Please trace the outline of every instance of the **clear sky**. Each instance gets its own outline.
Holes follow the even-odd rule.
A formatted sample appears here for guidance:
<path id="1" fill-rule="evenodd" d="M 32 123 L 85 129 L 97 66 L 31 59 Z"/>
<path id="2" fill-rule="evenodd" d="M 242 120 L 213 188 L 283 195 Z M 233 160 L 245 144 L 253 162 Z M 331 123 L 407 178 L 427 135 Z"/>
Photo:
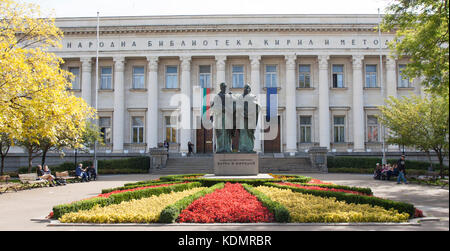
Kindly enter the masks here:
<path id="1" fill-rule="evenodd" d="M 135 16 L 158 15 L 196 15 L 219 14 L 377 14 L 377 9 L 380 8 L 381 14 L 391 0 L 17 0 L 24 2 L 35 3 L 41 6 L 41 9 L 46 16 L 53 11 L 53 16 L 60 17 L 88 17 L 95 16 L 98 10 L 101 16 Z"/>

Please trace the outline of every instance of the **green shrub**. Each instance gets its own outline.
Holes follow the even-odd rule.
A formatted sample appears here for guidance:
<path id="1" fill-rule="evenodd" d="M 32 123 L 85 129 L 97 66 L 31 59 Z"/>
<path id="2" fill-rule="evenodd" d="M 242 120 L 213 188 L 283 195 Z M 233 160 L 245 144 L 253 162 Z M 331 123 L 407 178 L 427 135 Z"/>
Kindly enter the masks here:
<path id="1" fill-rule="evenodd" d="M 396 210 L 401 213 L 408 213 L 411 219 L 415 214 L 415 209 L 413 205 L 408 203 L 400 202 L 393 201 L 376 197 L 369 196 L 365 196 L 353 194 L 340 192 L 324 191 L 303 189 L 301 188 L 271 183 L 266 183 L 265 185 L 279 188 L 284 189 L 289 189 L 296 192 L 317 196 L 329 198 L 333 197 L 339 201 L 343 201 L 347 203 L 364 204 L 368 204 L 374 206 L 379 206 L 384 208 L 388 210 L 392 208 Z"/>
<path id="2" fill-rule="evenodd" d="M 200 182 L 204 186 L 208 187 L 214 185 L 218 183 L 245 183 L 249 184 L 253 186 L 257 186 L 262 185 L 267 182 L 281 182 L 287 180 L 281 179 L 225 179 L 199 178 L 184 178 L 187 177 L 203 176 L 205 174 L 194 174 L 190 175 L 172 175 L 160 177 L 160 180 L 169 181 L 191 181 Z M 295 182 L 306 183 L 310 181 L 312 177 L 308 177 L 297 175 L 290 175 L 290 176 L 296 177 L 288 180 L 290 182 Z"/>
<path id="3" fill-rule="evenodd" d="M 288 210 L 281 204 L 272 200 L 266 195 L 262 192 L 258 191 L 251 186 L 247 184 L 242 184 L 242 185 L 246 191 L 247 191 L 251 194 L 257 197 L 258 199 L 263 205 L 265 207 L 274 215 L 276 222 L 290 222 L 290 214 Z"/>
<path id="4" fill-rule="evenodd" d="M 368 188 L 354 187 L 341 185 L 331 184 L 313 184 L 301 183 L 293 182 L 291 183 L 299 184 L 303 186 L 310 186 L 319 187 L 336 189 L 340 189 L 358 192 L 361 193 L 368 195 L 373 195 L 372 189 Z"/>
<path id="5" fill-rule="evenodd" d="M 126 174 L 147 173 L 150 166 L 150 160 L 148 156 L 143 156 L 141 157 L 137 157 L 120 159 L 102 160 L 98 160 L 98 174 Z M 76 165 L 74 162 L 65 162 L 59 165 L 49 167 L 53 173 L 58 172 L 68 171 L 72 176 L 75 173 Z M 84 167 L 93 165 L 93 161 L 89 160 L 79 162 L 77 163 L 82 163 Z M 18 169 L 18 173 L 28 173 L 28 167 L 21 167 Z M 32 172 L 36 172 L 35 167 L 32 170 Z"/>
<path id="6" fill-rule="evenodd" d="M 343 168 L 350 168 L 369 169 L 373 171 L 376 167 L 376 163 L 382 163 L 382 157 L 356 157 L 338 156 L 336 157 L 327 157 L 327 163 L 328 169 Z M 430 163 L 425 161 L 406 160 L 406 169 L 428 170 Z M 398 159 L 387 159 L 387 163 L 393 164 L 397 163 Z M 432 165 L 434 170 L 439 170 L 439 164 L 433 163 Z M 448 169 L 448 167 L 445 168 Z"/>
<path id="7" fill-rule="evenodd" d="M 211 187 L 205 189 L 194 194 L 184 198 L 171 205 L 168 206 L 161 212 L 159 220 L 160 223 L 171 223 L 175 222 L 181 212 L 196 200 L 204 196 L 213 192 L 217 189 L 221 189 L 224 188 L 225 183 L 218 183 Z"/>
<path id="8" fill-rule="evenodd" d="M 88 199 L 67 204 L 60 205 L 53 207 L 54 218 L 58 219 L 59 218 L 66 213 L 72 212 L 76 212 L 82 210 L 87 210 L 93 208 L 96 204 L 102 207 L 113 204 L 118 204 L 124 201 L 129 201 L 133 199 L 138 199 L 150 197 L 154 195 L 158 195 L 173 192 L 177 192 L 182 191 L 196 187 L 200 187 L 202 185 L 197 182 L 192 182 L 190 183 L 178 184 L 173 186 L 163 187 L 150 188 L 141 190 L 125 192 L 116 194 L 113 194 L 107 198 L 99 197 Z"/>
<path id="9" fill-rule="evenodd" d="M 122 190 L 133 189 L 141 187 L 156 185 L 165 184 L 173 184 L 182 183 L 179 181 L 173 182 L 159 181 L 155 181 L 151 182 L 143 183 L 137 185 L 129 186 L 115 187 L 117 188 L 102 189 L 102 194 L 109 193 L 113 191 Z"/>

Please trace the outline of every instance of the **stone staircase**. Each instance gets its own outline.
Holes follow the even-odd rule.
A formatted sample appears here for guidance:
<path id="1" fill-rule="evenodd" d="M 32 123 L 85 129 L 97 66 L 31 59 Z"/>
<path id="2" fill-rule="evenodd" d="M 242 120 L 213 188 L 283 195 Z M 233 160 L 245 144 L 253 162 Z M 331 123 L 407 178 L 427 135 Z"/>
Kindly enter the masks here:
<path id="1" fill-rule="evenodd" d="M 166 167 L 158 170 L 154 170 L 154 174 L 168 175 L 173 174 L 184 174 L 207 173 L 211 174 L 214 173 L 213 160 L 213 155 L 197 155 L 190 157 L 183 157 L 180 155 L 171 154 L 167 161 Z M 305 156 L 288 157 L 274 156 L 268 156 L 263 156 L 259 158 L 260 165 L 259 169 L 261 173 L 290 174 L 303 173 L 319 173 L 320 171 L 311 167 L 310 159 Z"/>
<path id="2" fill-rule="evenodd" d="M 166 166 L 167 167 L 154 171 L 155 174 L 186 174 L 207 173 L 213 173 L 213 156 L 197 156 L 189 157 L 173 156 L 169 156 Z"/>

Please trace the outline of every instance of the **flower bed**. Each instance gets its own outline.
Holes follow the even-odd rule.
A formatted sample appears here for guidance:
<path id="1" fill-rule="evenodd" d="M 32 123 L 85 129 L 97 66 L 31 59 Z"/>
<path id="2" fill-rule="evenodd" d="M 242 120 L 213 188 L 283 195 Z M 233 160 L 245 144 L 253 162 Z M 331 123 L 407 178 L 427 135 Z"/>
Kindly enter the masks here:
<path id="1" fill-rule="evenodd" d="M 395 209 L 387 210 L 378 206 L 373 206 L 366 204 L 358 204 L 346 203 L 342 201 L 338 201 L 334 198 L 324 198 L 307 194 L 297 193 L 287 189 L 283 189 L 272 187 L 260 186 L 255 189 L 265 194 L 272 200 L 280 203 L 288 209 L 291 217 L 291 222 L 309 223 L 310 222 L 403 222 L 408 220 L 409 216 L 407 213 L 400 213 Z"/>
<path id="2" fill-rule="evenodd" d="M 333 188 L 316 186 L 308 185 L 303 185 L 294 183 L 290 183 L 286 182 L 282 183 L 281 182 L 279 183 L 275 183 L 277 184 L 291 186 L 309 190 L 327 191 L 338 192 L 349 193 L 358 195 L 369 196 L 373 196 L 370 194 L 368 194 L 356 191 L 343 189 Z"/>
<path id="3" fill-rule="evenodd" d="M 214 192 L 196 200 L 179 214 L 178 222 L 203 223 L 218 223 L 237 222 L 241 223 L 274 222 L 274 215 L 258 201 L 257 198 L 246 191 L 241 184 L 236 183 L 236 184 L 227 183 L 223 189 L 219 189 Z"/>
<path id="4" fill-rule="evenodd" d="M 152 180 L 130 183 L 118 188 L 104 189 L 100 195 L 83 200 L 61 205 L 55 206 L 49 216 L 62 222 L 109 223 L 229 223 L 291 222 L 403 222 L 413 217 L 422 217 L 423 213 L 410 204 L 375 197 L 369 188 L 354 187 L 337 185 L 306 177 L 295 175 L 275 175 L 275 179 L 243 180 L 211 180 L 203 178 L 198 174 L 191 175 L 179 175 L 162 177 L 158 180 Z"/>
<path id="5" fill-rule="evenodd" d="M 156 196 L 156 195 L 138 200 L 125 201 L 119 204 L 115 204 L 103 207 L 96 205 L 92 209 L 64 214 L 60 219 L 61 222 L 66 223 L 144 223 L 158 222 L 161 211 L 166 207 L 185 197 L 193 194 L 204 189 L 204 187 L 200 187 L 178 192 L 173 192 Z"/>
<path id="6" fill-rule="evenodd" d="M 116 190 L 111 192 L 105 193 L 100 194 L 92 198 L 100 197 L 107 198 L 108 198 L 113 194 L 117 194 L 119 193 L 135 191 L 151 188 L 162 187 L 166 187 L 171 186 L 177 184 L 181 184 L 179 183 L 165 183 L 167 184 L 162 184 L 149 186 L 139 187 L 130 189 Z M 183 182 L 186 183 L 188 182 Z"/>

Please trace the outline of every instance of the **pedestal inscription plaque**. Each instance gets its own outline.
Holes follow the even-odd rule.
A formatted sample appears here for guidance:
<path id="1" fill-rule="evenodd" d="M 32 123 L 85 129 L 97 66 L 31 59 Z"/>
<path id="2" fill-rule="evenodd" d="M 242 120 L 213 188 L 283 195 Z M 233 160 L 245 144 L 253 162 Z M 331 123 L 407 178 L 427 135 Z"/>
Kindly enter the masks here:
<path id="1" fill-rule="evenodd" d="M 225 154 L 214 154 L 214 174 L 217 176 L 221 175 L 224 176 L 235 176 L 254 175 L 258 175 L 259 171 L 259 159 L 256 153 L 229 153 Z"/>

